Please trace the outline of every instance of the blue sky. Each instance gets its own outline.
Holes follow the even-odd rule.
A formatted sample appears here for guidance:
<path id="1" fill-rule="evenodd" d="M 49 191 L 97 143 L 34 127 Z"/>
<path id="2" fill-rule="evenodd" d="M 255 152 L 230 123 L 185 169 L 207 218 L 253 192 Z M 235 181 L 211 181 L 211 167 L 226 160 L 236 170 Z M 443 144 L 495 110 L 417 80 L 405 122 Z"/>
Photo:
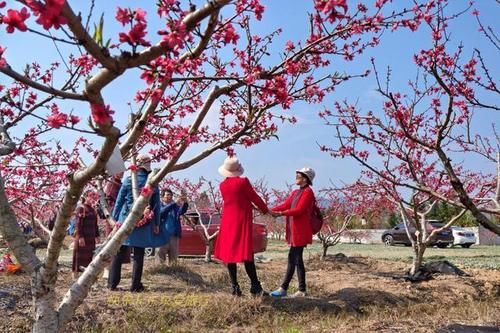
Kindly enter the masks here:
<path id="1" fill-rule="evenodd" d="M 237 147 L 236 152 L 245 167 L 247 176 L 252 180 L 264 177 L 270 186 L 281 188 L 287 183 L 292 183 L 294 179 L 294 171 L 304 166 L 311 166 L 317 173 L 315 188 L 326 187 L 332 182 L 337 184 L 342 181 L 349 182 L 357 178 L 359 174 L 359 167 L 350 159 L 337 160 L 319 151 L 318 144 L 335 144 L 332 128 L 325 127 L 316 115 L 318 111 L 325 107 L 329 107 L 336 101 L 347 99 L 351 101 L 358 101 L 358 105 L 365 110 L 378 108 L 381 100 L 374 91 L 375 87 L 375 78 L 371 76 L 366 79 L 356 79 L 341 86 L 319 105 L 295 104 L 290 112 L 297 116 L 299 120 L 298 124 L 282 126 L 278 134 L 279 140 L 272 140 L 247 149 Z M 392 85 L 393 89 L 406 89 L 407 80 L 415 78 L 416 70 L 412 63 L 412 56 L 417 50 L 430 46 L 430 38 L 427 29 L 414 33 L 402 31 L 385 34 L 379 47 L 367 51 L 364 55 L 349 63 L 340 60 L 332 65 L 332 70 L 351 72 L 362 72 L 369 67 L 369 58 L 374 57 L 380 70 L 385 70 L 386 66 L 391 66 L 393 72 Z M 275 0 L 262 2 L 267 8 L 262 21 L 251 24 L 257 33 L 268 33 L 280 27 L 284 29 L 282 35 L 274 41 L 272 51 L 279 52 L 287 40 L 303 39 L 307 35 L 308 21 L 306 14 L 312 7 L 312 1 Z M 0 32 L 0 45 L 8 48 L 6 56 L 10 64 L 19 71 L 26 62 L 36 61 L 44 65 L 59 59 L 55 49 L 48 40 L 27 33 L 8 35 L 3 28 Z M 133 93 L 144 84 L 138 78 L 138 70 L 114 83 L 104 91 L 105 98 L 111 105 L 114 110 L 123 110 L 128 113 L 127 103 L 133 98 Z M 466 46 L 465 55 L 470 55 L 473 47 L 484 48 L 488 43 L 477 30 L 477 26 L 472 15 L 466 14 L 450 27 L 454 44 L 463 41 Z M 96 1 L 94 21 L 98 20 L 101 12 L 105 12 L 105 35 L 116 38 L 119 27 L 114 18 L 116 5 L 135 8 L 140 5 L 153 17 L 153 6 L 156 1 L 129 1 L 116 2 L 108 1 Z M 217 168 L 225 157 L 225 153 L 218 152 L 189 169 L 173 174 L 174 177 L 196 179 L 201 176 L 210 179 L 222 179 L 217 173 Z M 493 27 L 498 33 L 498 20 L 500 7 L 495 0 L 478 0 L 476 6 L 481 13 L 482 20 Z M 491 113 L 479 115 L 476 126 L 485 128 L 493 122 L 500 125 L 500 115 Z M 498 77 L 499 65 L 493 61 L 495 54 L 485 53 L 485 57 L 490 60 L 493 77 Z M 85 18 L 88 9 L 78 7 L 88 4 L 83 1 L 71 1 L 76 11 L 82 11 Z M 454 10 L 466 7 L 468 1 L 452 0 L 450 6 Z M 152 32 L 161 27 L 159 20 L 150 20 L 148 31 Z M 68 104 L 68 108 L 88 110 L 84 104 Z M 412 1 L 398 1 L 399 6 L 411 6 Z M 61 132 L 51 134 L 61 138 L 69 134 Z M 61 52 L 67 55 L 69 51 L 65 46 L 61 46 Z M 481 163 L 481 168 L 487 169 L 495 167 Z M 0 75 L 0 83 L 6 83 L 5 76 Z M 467 161 L 475 165 L 477 161 Z"/>

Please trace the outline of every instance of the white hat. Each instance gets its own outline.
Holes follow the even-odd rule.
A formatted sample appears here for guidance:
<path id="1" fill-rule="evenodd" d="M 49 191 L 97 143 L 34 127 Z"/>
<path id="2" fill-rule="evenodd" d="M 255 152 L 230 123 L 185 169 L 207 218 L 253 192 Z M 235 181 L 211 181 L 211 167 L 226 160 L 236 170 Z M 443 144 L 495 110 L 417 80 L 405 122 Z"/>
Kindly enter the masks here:
<path id="1" fill-rule="evenodd" d="M 312 168 L 308 167 L 304 167 L 299 170 L 296 170 L 297 173 L 300 173 L 307 177 L 307 178 L 312 186 L 313 183 L 313 179 L 315 178 L 315 172 Z"/>
<path id="2" fill-rule="evenodd" d="M 138 168 L 142 168 L 149 172 L 152 170 L 151 167 L 151 158 L 149 155 L 145 154 L 139 154 L 136 159 L 136 163 Z"/>
<path id="3" fill-rule="evenodd" d="M 218 171 L 222 176 L 227 177 L 236 177 L 242 175 L 244 171 L 244 169 L 238 159 L 234 157 L 227 157 L 224 161 L 223 165 L 221 165 L 218 169 Z"/>

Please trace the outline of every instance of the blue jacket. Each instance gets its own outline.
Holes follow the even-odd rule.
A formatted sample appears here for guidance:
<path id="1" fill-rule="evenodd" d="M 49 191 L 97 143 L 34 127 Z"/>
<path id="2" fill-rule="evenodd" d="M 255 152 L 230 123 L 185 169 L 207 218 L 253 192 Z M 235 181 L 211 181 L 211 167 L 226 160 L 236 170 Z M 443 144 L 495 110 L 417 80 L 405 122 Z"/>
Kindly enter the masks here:
<path id="1" fill-rule="evenodd" d="M 133 231 L 125 241 L 124 245 L 144 248 L 149 247 L 159 247 L 165 245 L 168 241 L 168 234 L 165 227 L 160 224 L 160 212 L 161 206 L 159 188 L 155 187 L 149 203 L 154 213 L 154 217 L 153 220 L 144 226 L 134 229 Z M 114 206 L 112 215 L 115 220 L 120 222 L 124 222 L 128 215 L 133 205 L 132 181 L 129 175 L 124 181 L 121 186 Z M 137 169 L 137 183 L 139 192 L 145 185 L 149 173 L 143 169 Z M 160 225 L 160 232 L 158 235 L 154 235 L 154 225 Z"/>
<path id="2" fill-rule="evenodd" d="M 185 203 L 181 206 L 174 202 L 167 204 L 162 204 L 160 216 L 163 225 L 165 225 L 167 233 L 169 238 L 173 236 L 181 238 L 182 232 L 182 228 L 180 220 L 180 216 L 184 214 L 187 210 L 189 204 Z"/>

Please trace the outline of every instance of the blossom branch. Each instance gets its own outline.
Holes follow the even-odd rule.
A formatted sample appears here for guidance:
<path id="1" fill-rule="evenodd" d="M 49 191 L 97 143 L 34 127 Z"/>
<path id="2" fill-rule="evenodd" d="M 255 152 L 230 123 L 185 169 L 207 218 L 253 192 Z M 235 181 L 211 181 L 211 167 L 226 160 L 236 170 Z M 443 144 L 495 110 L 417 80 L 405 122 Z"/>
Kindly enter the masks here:
<path id="1" fill-rule="evenodd" d="M 182 20 L 182 24 L 186 27 L 186 31 L 190 31 L 194 29 L 196 25 L 206 18 L 210 16 L 215 12 L 218 12 L 221 8 L 225 6 L 231 2 L 231 0 L 211 0 L 201 8 L 193 12 L 188 15 Z M 120 61 L 125 62 L 128 68 L 135 67 L 148 64 L 151 60 L 155 59 L 165 53 L 165 49 L 160 42 L 155 45 L 150 47 L 139 53 L 137 57 L 128 59 L 121 57 Z"/>
<path id="2" fill-rule="evenodd" d="M 107 54 L 103 52 L 103 50 L 93 39 L 82 24 L 80 16 L 76 16 L 68 2 L 66 0 L 62 11 L 62 15 L 67 19 L 67 23 L 71 31 L 74 35 L 76 40 L 78 40 L 91 55 L 101 63 L 104 67 L 117 73 L 120 72 L 118 62 Z"/>
<path id="3" fill-rule="evenodd" d="M 81 94 L 78 94 L 61 90 L 56 89 L 39 83 L 34 81 L 27 77 L 17 72 L 7 65 L 8 66 L 0 66 L 0 72 L 6 75 L 19 82 L 21 82 L 33 88 L 44 92 L 53 95 L 63 98 L 68 99 L 84 101 L 88 100 L 86 96 Z"/>
<path id="4" fill-rule="evenodd" d="M 157 95 L 154 99 L 149 96 L 149 103 L 139 119 L 134 125 L 126 140 L 121 144 L 120 148 L 122 156 L 127 156 L 130 150 L 135 144 L 145 128 L 147 119 L 156 109 L 159 103 L 159 99 Z M 216 26 L 218 19 L 219 10 L 216 10 L 211 16 L 204 33 L 197 47 L 192 51 L 187 52 L 182 55 L 179 60 L 179 63 L 183 63 L 188 59 L 194 59 L 200 56 L 208 44 Z M 164 80 L 157 89 L 161 97 L 163 95 L 167 87 L 171 82 L 171 80 Z"/>

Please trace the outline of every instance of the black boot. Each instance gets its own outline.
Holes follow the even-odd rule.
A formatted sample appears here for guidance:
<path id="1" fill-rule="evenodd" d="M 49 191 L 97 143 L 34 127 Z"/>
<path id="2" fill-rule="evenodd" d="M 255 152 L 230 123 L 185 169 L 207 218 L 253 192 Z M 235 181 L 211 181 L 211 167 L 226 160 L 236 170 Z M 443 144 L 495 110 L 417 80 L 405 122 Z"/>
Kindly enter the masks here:
<path id="1" fill-rule="evenodd" d="M 251 285 L 250 292 L 254 297 L 265 296 L 269 296 L 269 293 L 263 290 L 262 286 L 261 285 L 259 281 L 258 284 Z"/>
<path id="2" fill-rule="evenodd" d="M 133 287 L 129 290 L 132 292 L 144 292 L 146 290 L 145 286 L 141 283 L 139 283 L 139 285 L 135 287 Z"/>
<path id="3" fill-rule="evenodd" d="M 232 288 L 232 295 L 235 296 L 240 297 L 242 296 L 242 292 L 239 285 L 233 285 Z"/>

